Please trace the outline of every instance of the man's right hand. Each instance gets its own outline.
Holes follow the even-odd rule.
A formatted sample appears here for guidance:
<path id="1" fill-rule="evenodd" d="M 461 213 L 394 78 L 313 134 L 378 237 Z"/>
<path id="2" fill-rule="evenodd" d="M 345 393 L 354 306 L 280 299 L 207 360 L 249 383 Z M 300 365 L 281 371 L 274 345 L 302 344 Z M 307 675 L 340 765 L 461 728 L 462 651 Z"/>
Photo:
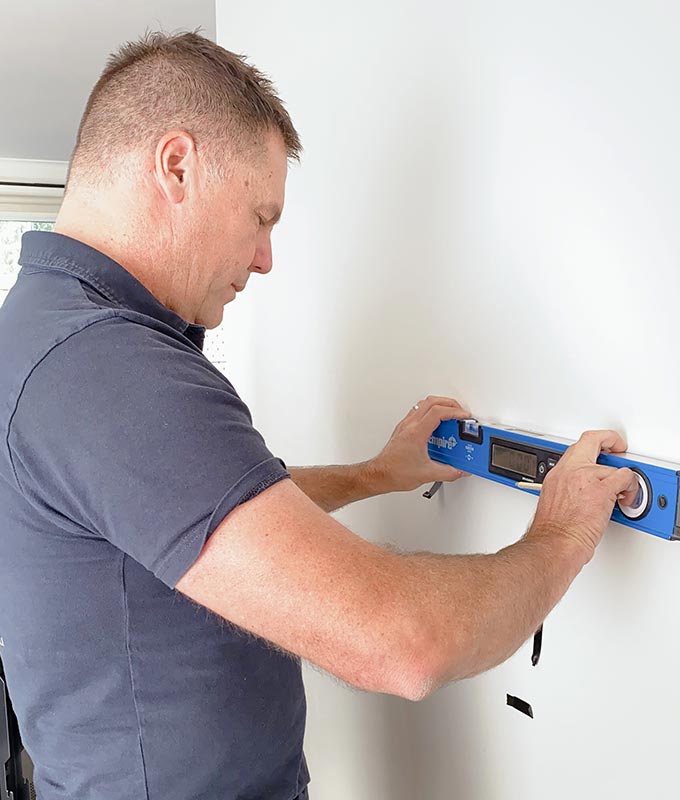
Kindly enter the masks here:
<path id="1" fill-rule="evenodd" d="M 617 469 L 596 464 L 597 459 L 602 452 L 623 453 L 627 448 L 627 442 L 617 433 L 610 430 L 585 432 L 575 444 L 568 448 L 557 464 L 546 476 L 534 521 L 527 535 L 528 539 L 541 535 L 561 535 L 572 540 L 583 549 L 585 562 L 590 560 L 605 531 L 617 499 L 624 505 L 632 503 L 638 493 L 638 482 L 634 472 L 628 468 Z"/>

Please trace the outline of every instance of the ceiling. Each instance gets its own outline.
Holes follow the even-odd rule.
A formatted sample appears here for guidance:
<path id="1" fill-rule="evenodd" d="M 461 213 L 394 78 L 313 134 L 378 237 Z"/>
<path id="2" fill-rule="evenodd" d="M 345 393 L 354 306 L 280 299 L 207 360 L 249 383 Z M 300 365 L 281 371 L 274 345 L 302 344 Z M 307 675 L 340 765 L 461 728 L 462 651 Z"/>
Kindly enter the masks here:
<path id="1" fill-rule="evenodd" d="M 99 76 L 109 53 L 125 41 L 139 37 L 147 29 L 172 31 L 201 28 L 203 34 L 215 40 L 215 0 L 117 0 L 113 3 L 78 0 L 22 0 L 1 0 L 0 28 L 2 46 L 0 50 L 0 158 L 68 160 L 75 142 L 76 132 L 89 92 Z"/>

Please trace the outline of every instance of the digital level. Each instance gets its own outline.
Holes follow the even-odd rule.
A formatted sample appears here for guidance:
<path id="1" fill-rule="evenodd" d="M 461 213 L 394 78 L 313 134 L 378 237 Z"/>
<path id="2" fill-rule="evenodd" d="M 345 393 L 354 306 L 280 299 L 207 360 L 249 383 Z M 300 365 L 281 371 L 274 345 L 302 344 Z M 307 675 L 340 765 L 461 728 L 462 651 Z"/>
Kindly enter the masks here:
<path id="1" fill-rule="evenodd" d="M 428 452 L 432 459 L 472 474 L 516 488 L 521 481 L 539 484 L 556 464 L 572 441 L 510 427 L 483 424 L 474 419 L 443 421 L 435 431 L 428 442 Z M 604 453 L 597 459 L 598 464 L 616 468 L 628 467 L 635 472 L 639 483 L 639 492 L 630 506 L 622 506 L 617 502 L 611 517 L 613 521 L 668 540 L 680 540 L 680 508 L 678 503 L 680 482 L 680 465 L 629 454 L 615 454 Z M 430 496 L 437 490 L 433 487 L 425 496 Z M 520 489 L 538 495 L 538 490 Z"/>

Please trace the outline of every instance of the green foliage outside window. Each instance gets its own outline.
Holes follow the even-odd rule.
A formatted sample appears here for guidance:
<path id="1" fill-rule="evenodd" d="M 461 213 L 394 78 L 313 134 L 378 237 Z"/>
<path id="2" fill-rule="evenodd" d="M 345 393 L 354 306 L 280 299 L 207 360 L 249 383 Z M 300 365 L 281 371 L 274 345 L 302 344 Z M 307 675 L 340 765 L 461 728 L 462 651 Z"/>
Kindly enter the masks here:
<path id="1" fill-rule="evenodd" d="M 54 223 L 41 221 L 28 221 L 0 220 L 0 303 L 4 295 L 11 287 L 16 279 L 19 269 L 18 261 L 21 245 L 21 238 L 24 232 L 32 230 L 44 230 L 49 231 L 53 230 Z"/>

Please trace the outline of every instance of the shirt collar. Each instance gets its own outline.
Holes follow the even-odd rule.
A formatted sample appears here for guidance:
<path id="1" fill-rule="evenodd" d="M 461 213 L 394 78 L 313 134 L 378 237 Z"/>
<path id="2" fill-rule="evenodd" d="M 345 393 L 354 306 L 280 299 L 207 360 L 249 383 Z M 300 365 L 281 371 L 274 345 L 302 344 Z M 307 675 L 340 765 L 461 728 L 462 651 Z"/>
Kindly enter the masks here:
<path id="1" fill-rule="evenodd" d="M 87 283 L 116 305 L 150 316 L 169 325 L 184 335 L 202 349 L 206 328 L 188 322 L 164 305 L 136 278 L 116 261 L 85 243 L 62 234 L 46 231 L 29 231 L 23 234 L 19 263 L 23 266 L 33 265 L 45 269 L 53 269 L 69 273 Z"/>

